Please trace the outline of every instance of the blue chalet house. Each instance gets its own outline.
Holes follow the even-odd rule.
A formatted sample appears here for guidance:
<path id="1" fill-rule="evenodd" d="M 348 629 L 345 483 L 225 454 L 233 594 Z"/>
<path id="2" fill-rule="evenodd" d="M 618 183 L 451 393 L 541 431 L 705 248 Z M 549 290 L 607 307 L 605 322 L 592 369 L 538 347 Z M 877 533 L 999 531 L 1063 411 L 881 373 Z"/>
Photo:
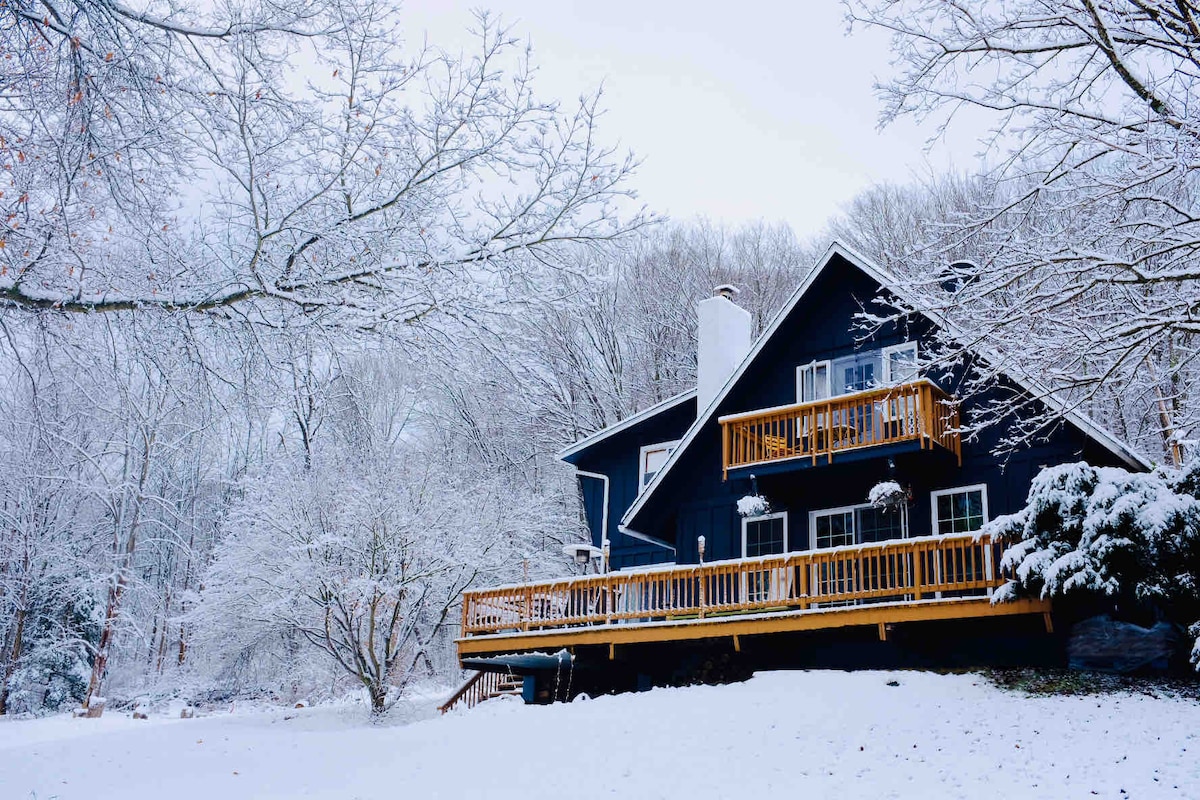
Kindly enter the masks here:
<path id="1" fill-rule="evenodd" d="M 921 374 L 920 357 L 939 323 L 928 315 L 915 314 L 866 338 L 855 318 L 882 290 L 901 296 L 902 288 L 889 274 L 847 247 L 834 244 L 757 340 L 751 340 L 751 315 L 736 305 L 734 287 L 721 287 L 699 306 L 698 386 L 585 438 L 559 454 L 576 469 L 596 559 L 593 572 L 570 580 L 480 589 L 464 593 L 460 660 L 485 672 L 537 673 L 539 655 L 567 650 L 577 671 L 576 690 L 601 690 L 711 677 L 713 671 L 789 666 L 1019 663 L 1056 657 L 1050 604 L 1034 600 L 992 605 L 989 595 L 1004 580 L 998 569 L 999 546 L 976 533 L 987 520 L 1023 507 L 1032 477 L 1044 466 L 1076 460 L 1146 470 L 1144 459 L 1089 420 L 1071 411 L 1038 443 L 999 460 L 992 452 L 1007 431 L 1000 424 L 970 442 L 959 437 L 960 422 L 990 398 L 959 398 L 957 378 Z M 1036 388 L 1013 379 L 994 392 L 1032 394 Z M 546 698 L 545 681 L 525 681 L 526 699 Z"/>

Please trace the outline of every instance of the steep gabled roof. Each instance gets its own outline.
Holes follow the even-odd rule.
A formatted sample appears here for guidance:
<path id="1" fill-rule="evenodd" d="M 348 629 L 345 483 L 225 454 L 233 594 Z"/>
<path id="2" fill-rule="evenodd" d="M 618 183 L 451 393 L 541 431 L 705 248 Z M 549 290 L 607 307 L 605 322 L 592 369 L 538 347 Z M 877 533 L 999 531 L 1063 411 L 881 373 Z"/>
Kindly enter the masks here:
<path id="1" fill-rule="evenodd" d="M 592 446 L 622 431 L 626 430 L 663 412 L 676 407 L 694 398 L 697 393 L 696 389 L 691 389 L 669 398 L 632 415 L 612 425 L 591 434 L 558 452 L 556 458 L 573 464 L 572 458 Z"/>
<path id="2" fill-rule="evenodd" d="M 882 287 L 915 309 L 922 304 L 889 272 L 846 245 L 835 240 L 776 315 L 749 352 L 729 377 L 720 391 L 705 409 L 700 409 L 695 422 L 689 428 L 666 462 L 621 518 L 621 527 L 628 526 L 651 497 L 675 464 L 682 460 L 700 431 L 713 420 L 715 412 L 765 346 L 775 335 L 809 289 L 837 255 L 859 269 Z M 1021 388 L 1060 413 L 1070 423 L 1133 468 L 1149 470 L 1152 465 L 1128 446 L 1106 431 L 1085 415 L 1066 406 L 1033 378 L 1009 373 L 1008 377 Z M 965 338 L 958 328 L 938 313 L 922 310 L 922 315 L 956 339 Z"/>

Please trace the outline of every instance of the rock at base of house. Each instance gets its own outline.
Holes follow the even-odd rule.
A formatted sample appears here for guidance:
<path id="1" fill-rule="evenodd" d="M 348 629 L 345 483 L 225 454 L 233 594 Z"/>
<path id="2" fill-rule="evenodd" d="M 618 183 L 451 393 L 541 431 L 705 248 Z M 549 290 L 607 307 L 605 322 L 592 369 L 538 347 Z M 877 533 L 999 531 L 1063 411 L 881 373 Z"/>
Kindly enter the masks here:
<path id="1" fill-rule="evenodd" d="M 1069 666 L 1074 669 L 1126 674 L 1141 671 L 1166 671 L 1179 646 L 1180 636 L 1177 627 L 1162 621 L 1148 629 L 1132 623 L 1115 621 L 1105 614 L 1084 620 L 1073 626 L 1067 648 Z"/>

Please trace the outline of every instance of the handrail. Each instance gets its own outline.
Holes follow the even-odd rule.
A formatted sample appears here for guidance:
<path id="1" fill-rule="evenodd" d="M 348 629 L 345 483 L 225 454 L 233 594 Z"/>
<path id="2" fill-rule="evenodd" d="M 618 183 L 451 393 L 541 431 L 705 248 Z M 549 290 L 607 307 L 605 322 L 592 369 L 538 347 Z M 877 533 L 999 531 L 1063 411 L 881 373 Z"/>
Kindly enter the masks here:
<path id="1" fill-rule="evenodd" d="M 478 671 L 448 700 L 439 707 L 440 714 L 445 714 L 461 703 L 469 709 L 488 699 L 507 693 L 503 688 L 507 680 L 511 680 L 510 676 L 494 672 Z"/>
<path id="2" fill-rule="evenodd" d="M 478 671 L 461 687 L 460 687 L 452 697 L 439 707 L 440 714 L 445 714 L 472 691 L 483 680 L 485 675 L 490 673 Z M 467 699 L 466 703 L 468 707 L 472 707 L 475 703 Z"/>
<path id="3" fill-rule="evenodd" d="M 926 378 L 900 385 L 863 391 L 823 400 L 764 409 L 721 417 L 723 469 L 726 478 L 729 469 L 800 458 L 811 458 L 814 466 L 822 455 L 831 461 L 836 452 L 908 441 L 919 441 L 922 448 L 938 445 L 961 457 L 958 410 L 951 397 Z"/>
<path id="4" fill-rule="evenodd" d="M 791 553 L 777 556 L 670 567 L 631 573 L 617 573 L 463 592 L 463 636 L 591 625 L 693 618 L 701 619 L 713 614 L 805 609 L 823 605 L 886 600 L 922 600 L 943 592 L 981 592 L 1004 584 L 999 569 L 999 546 L 988 537 L 971 534 L 895 540 L 852 547 Z"/>

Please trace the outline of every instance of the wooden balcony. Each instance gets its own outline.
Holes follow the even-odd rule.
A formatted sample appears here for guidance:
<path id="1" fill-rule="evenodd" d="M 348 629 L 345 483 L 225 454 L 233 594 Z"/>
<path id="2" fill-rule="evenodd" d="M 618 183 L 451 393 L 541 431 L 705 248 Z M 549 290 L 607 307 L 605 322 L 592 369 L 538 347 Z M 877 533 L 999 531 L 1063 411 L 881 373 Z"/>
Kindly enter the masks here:
<path id="1" fill-rule="evenodd" d="M 938 446 L 952 452 L 961 460 L 958 409 L 952 398 L 931 382 L 923 379 L 908 384 L 859 392 L 817 402 L 790 405 L 721 417 L 723 444 L 723 470 L 726 477 L 731 469 L 796 459 L 811 459 L 814 466 L 822 456 L 830 463 L 836 453 L 899 443 L 917 441 L 922 449 Z"/>
<path id="2" fill-rule="evenodd" d="M 1004 583 L 998 569 L 1000 548 L 984 536 L 936 536 L 774 556 L 594 576 L 469 591 L 463 594 L 462 638 L 458 641 L 460 656 L 587 644 L 646 642 L 828 628 L 860 624 L 883 625 L 898 622 L 1049 612 L 1048 604 L 1032 601 L 991 605 L 988 591 Z"/>

